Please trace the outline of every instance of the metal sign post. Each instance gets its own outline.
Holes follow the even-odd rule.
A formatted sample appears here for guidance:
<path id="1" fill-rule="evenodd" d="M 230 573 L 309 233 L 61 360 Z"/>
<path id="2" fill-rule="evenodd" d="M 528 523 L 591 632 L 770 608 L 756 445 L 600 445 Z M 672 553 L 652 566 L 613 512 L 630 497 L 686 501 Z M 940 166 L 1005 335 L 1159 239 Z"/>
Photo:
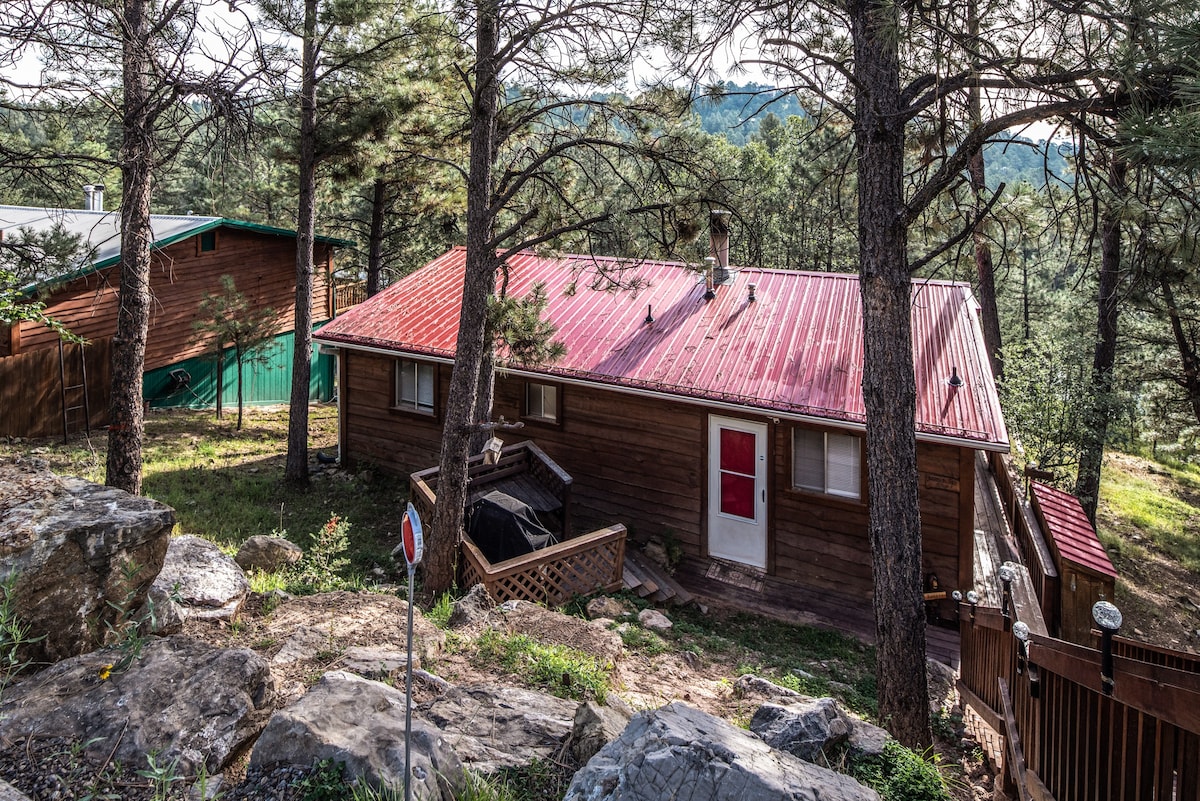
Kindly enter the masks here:
<path id="1" fill-rule="evenodd" d="M 406 691 L 404 801 L 411 801 L 412 795 L 411 783 L 413 774 L 411 759 L 412 682 L 413 666 L 413 623 L 414 575 L 416 565 L 421 561 L 423 554 L 423 531 L 418 513 L 413 505 L 409 503 L 402 519 L 402 545 L 407 566 L 408 582 Z"/>

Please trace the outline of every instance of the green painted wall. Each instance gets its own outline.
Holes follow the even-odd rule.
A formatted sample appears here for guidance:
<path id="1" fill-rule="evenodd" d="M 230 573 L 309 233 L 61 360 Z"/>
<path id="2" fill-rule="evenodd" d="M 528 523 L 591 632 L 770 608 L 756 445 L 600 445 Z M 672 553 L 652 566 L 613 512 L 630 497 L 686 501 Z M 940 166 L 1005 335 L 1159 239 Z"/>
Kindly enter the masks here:
<path id="1" fill-rule="evenodd" d="M 215 408 L 217 382 L 215 360 L 210 358 L 192 358 L 171 366 L 147 372 L 144 377 L 144 397 L 154 407 Z M 291 388 L 291 362 L 295 335 L 290 332 L 277 337 L 265 348 L 259 351 L 255 361 L 244 366 L 243 388 L 246 405 L 289 404 Z M 324 402 L 333 399 L 335 386 L 336 357 L 318 353 L 314 346 L 309 399 Z M 236 409 L 237 398 L 236 369 L 232 348 L 225 352 L 222 392 L 223 406 L 227 409 Z M 171 379 L 170 372 L 179 369 L 185 370 L 191 378 L 188 388 L 181 388 Z"/>

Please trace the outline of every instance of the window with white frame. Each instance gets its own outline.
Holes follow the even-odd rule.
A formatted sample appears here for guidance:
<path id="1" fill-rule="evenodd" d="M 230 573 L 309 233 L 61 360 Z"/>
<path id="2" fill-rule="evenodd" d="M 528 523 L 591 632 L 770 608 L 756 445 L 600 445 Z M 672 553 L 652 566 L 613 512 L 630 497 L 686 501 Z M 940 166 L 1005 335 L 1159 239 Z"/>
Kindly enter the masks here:
<path id="1" fill-rule="evenodd" d="M 395 393 L 394 408 L 432 415 L 435 411 L 436 366 L 432 364 L 407 360 L 399 360 L 396 364 Z"/>
<path id="2" fill-rule="evenodd" d="M 793 431 L 793 488 L 801 489 L 846 498 L 861 499 L 861 438 L 853 435 L 796 427 Z"/>
<path id="3" fill-rule="evenodd" d="M 553 385 L 530 382 L 526 383 L 526 399 L 525 418 L 555 423 L 559 422 L 558 397 L 558 388 Z"/>

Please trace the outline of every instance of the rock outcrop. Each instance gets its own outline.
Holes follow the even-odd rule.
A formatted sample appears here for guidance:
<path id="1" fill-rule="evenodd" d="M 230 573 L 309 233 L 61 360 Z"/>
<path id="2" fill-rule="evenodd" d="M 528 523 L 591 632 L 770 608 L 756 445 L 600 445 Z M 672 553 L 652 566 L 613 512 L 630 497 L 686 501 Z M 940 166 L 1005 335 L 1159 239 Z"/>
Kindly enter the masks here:
<path id="1" fill-rule="evenodd" d="M 109 633 L 109 626 L 120 614 L 134 611 L 143 604 L 152 581 L 162 567 L 175 512 L 161 503 L 77 478 L 56 476 L 41 460 L 17 459 L 0 463 L 0 578 L 15 574 L 15 614 L 31 628 L 31 636 L 43 638 L 30 647 L 28 657 L 37 662 L 53 662 L 99 648 Z"/>
<path id="2" fill-rule="evenodd" d="M 347 782 L 361 781 L 376 789 L 402 789 L 405 772 L 405 696 L 403 692 L 340 670 L 327 673 L 297 702 L 273 715 L 252 751 L 250 767 L 264 767 L 281 763 L 308 766 L 326 759 L 344 763 Z M 453 801 L 465 788 L 465 773 L 461 763 L 440 732 L 414 715 L 411 746 L 413 798 L 419 801 Z"/>
<path id="3" fill-rule="evenodd" d="M 578 702 L 559 698 L 531 690 L 493 685 L 453 686 L 443 695 L 418 707 L 420 715 L 442 731 L 448 743 L 468 767 L 485 774 L 506 768 L 517 768 L 554 759 L 571 733 Z"/>
<path id="4" fill-rule="evenodd" d="M 636 714 L 620 737 L 602 749 L 574 776 L 563 801 L 635 801 L 676 797 L 680 788 L 687 788 L 687 797 L 713 801 L 879 801 L 878 793 L 847 777 L 772 748 L 758 738 L 722 720 L 677 702 L 657 710 Z"/>
<path id="5" fill-rule="evenodd" d="M 602 748 L 620 736 L 631 718 L 631 712 L 625 709 L 602 705 L 590 701 L 579 704 L 574 717 L 571 736 L 571 752 L 577 763 L 584 764 Z"/>
<path id="6" fill-rule="evenodd" d="M 151 753 L 161 765 L 178 759 L 177 771 L 191 774 L 203 764 L 210 773 L 222 771 L 233 755 L 261 729 L 271 708 L 273 692 L 269 670 L 264 661 L 248 649 L 218 649 L 200 641 L 184 637 L 152 638 L 126 670 L 113 669 L 123 654 L 113 647 L 68 659 L 7 689 L 0 707 L 0 739 L 15 740 L 26 736 L 57 737 L 83 744 L 85 756 L 99 765 L 109 758 L 130 766 L 144 767 Z"/>
<path id="7" fill-rule="evenodd" d="M 183 618 L 220 619 L 230 620 L 235 617 L 251 588 L 245 574 L 235 561 L 223 553 L 218 546 L 200 537 L 185 535 L 171 539 L 162 568 L 154 584 L 156 591 L 177 597 Z"/>
<path id="8" fill-rule="evenodd" d="M 297 562 L 303 557 L 303 549 L 298 545 L 281 537 L 262 535 L 255 535 L 248 538 L 240 548 L 234 558 L 237 564 L 245 570 L 255 569 L 270 573 Z"/>

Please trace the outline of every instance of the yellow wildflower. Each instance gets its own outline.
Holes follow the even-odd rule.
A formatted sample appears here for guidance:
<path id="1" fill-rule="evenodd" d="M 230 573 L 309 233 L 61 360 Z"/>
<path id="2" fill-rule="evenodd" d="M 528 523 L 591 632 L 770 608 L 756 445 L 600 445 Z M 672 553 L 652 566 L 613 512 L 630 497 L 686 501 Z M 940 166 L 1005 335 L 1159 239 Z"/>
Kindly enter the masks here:
<path id="1" fill-rule="evenodd" d="M 100 670 L 98 674 L 100 680 L 103 681 L 109 679 L 112 671 L 113 665 L 111 664 L 105 664 Z"/>

